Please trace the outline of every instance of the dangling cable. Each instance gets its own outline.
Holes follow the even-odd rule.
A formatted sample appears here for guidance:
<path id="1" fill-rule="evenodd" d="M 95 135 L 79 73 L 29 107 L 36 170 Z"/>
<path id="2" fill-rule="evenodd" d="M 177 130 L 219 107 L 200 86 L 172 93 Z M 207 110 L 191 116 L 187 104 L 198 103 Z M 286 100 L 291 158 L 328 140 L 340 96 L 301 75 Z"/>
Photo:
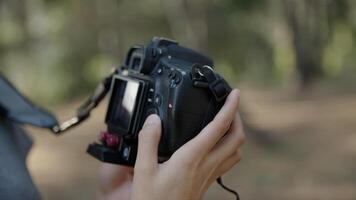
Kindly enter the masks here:
<path id="1" fill-rule="evenodd" d="M 222 179 L 220 176 L 216 181 L 217 181 L 217 182 L 222 188 L 231 193 L 235 195 L 236 196 L 236 200 L 240 200 L 239 194 L 234 190 L 229 188 L 223 184 Z"/>

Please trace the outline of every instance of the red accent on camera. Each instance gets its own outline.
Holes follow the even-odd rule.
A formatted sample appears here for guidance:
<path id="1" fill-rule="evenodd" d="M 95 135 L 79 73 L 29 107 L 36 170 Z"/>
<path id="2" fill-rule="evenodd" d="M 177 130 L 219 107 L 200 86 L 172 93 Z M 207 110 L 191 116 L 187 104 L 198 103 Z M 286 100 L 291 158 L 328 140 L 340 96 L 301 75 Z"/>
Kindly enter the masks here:
<path id="1" fill-rule="evenodd" d="M 99 136 L 99 140 L 103 142 L 106 141 L 107 137 L 107 135 L 110 133 L 102 131 Z"/>
<path id="2" fill-rule="evenodd" d="M 116 147 L 118 147 L 119 143 L 120 140 L 118 136 L 113 134 L 107 134 L 106 137 L 106 142 L 107 146 L 111 148 Z"/>
<path id="3" fill-rule="evenodd" d="M 104 131 L 100 133 L 99 138 L 100 141 L 106 144 L 106 146 L 110 148 L 114 148 L 118 147 L 120 140 L 119 136 L 118 136 L 114 134 L 109 133 L 109 132 Z"/>

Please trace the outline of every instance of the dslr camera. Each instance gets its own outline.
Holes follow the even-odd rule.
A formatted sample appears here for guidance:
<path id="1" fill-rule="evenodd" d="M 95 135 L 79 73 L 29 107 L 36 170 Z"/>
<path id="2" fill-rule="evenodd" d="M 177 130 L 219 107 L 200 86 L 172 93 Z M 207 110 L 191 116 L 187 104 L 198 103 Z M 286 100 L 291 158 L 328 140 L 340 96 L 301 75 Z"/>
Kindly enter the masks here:
<path id="1" fill-rule="evenodd" d="M 197 52 L 179 45 L 175 41 L 163 38 L 154 38 L 147 46 L 134 46 L 128 51 L 125 61 L 121 67 L 117 68 L 107 82 L 110 83 L 109 90 L 111 94 L 106 116 L 107 131 L 100 133 L 99 141 L 88 146 L 87 152 L 101 161 L 131 166 L 135 165 L 138 141 L 138 135 L 146 118 L 151 114 L 156 114 L 160 117 L 162 124 L 162 134 L 159 146 L 159 163 L 167 160 L 178 148 L 198 134 L 202 128 L 211 121 L 222 106 L 231 89 L 224 79 L 213 71 L 213 60 Z"/>
<path id="2" fill-rule="evenodd" d="M 0 73 L 0 97 L 0 118 L 4 117 L 10 120 L 24 124 L 29 124 L 39 127 L 47 128 L 58 135 L 79 124 L 89 117 L 92 110 L 110 93 L 109 102 L 105 121 L 108 129 L 100 134 L 99 141 L 93 143 L 88 146 L 87 152 L 101 161 L 130 166 L 135 166 L 138 143 L 138 135 L 146 118 L 151 114 L 157 114 L 162 122 L 162 133 L 158 151 L 158 162 L 164 162 L 181 146 L 194 137 L 213 119 L 224 103 L 227 96 L 232 90 L 226 81 L 214 71 L 212 60 L 205 56 L 193 50 L 181 46 L 175 41 L 163 38 L 155 38 L 146 46 L 133 46 L 128 52 L 124 63 L 105 79 L 96 89 L 93 95 L 79 107 L 75 116 L 60 124 L 53 114 L 33 104 L 14 87 Z M 238 193 L 226 187 L 222 182 L 221 177 L 216 180 L 223 188 L 232 193 L 239 199 Z"/>

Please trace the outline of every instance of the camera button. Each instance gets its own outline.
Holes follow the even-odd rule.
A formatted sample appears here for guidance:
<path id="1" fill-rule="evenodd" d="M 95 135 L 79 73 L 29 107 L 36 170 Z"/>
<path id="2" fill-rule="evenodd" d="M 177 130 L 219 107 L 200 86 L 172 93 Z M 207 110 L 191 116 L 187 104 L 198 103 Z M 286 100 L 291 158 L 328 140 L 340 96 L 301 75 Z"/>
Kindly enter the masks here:
<path id="1" fill-rule="evenodd" d="M 155 89 L 151 88 L 150 87 L 147 99 L 148 102 L 151 103 L 153 102 L 154 94 L 154 90 Z"/>
<path id="2" fill-rule="evenodd" d="M 162 97 L 161 96 L 157 94 L 154 99 L 154 103 L 158 106 L 160 106 L 162 102 Z"/>
<path id="3" fill-rule="evenodd" d="M 131 147 L 127 145 L 126 144 L 123 148 L 122 155 L 123 159 L 127 161 L 129 161 L 130 157 Z"/>
<path id="4" fill-rule="evenodd" d="M 163 71 L 162 68 L 158 68 L 157 70 L 157 74 L 162 74 Z"/>

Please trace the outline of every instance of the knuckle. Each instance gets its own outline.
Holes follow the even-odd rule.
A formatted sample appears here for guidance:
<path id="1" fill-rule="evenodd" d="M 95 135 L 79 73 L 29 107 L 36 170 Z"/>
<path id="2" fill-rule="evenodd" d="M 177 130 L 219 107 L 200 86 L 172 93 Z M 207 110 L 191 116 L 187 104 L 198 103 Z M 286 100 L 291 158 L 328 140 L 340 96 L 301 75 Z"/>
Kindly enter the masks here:
<path id="1" fill-rule="evenodd" d="M 225 133 L 230 129 L 231 125 L 231 121 L 227 121 L 229 120 L 225 121 L 224 121 L 222 126 L 221 129 L 223 132 L 224 133 Z"/>
<path id="2" fill-rule="evenodd" d="M 238 160 L 239 161 L 240 161 L 242 156 L 241 157 L 241 153 L 240 150 L 237 150 L 236 153 L 236 155 L 235 155 Z"/>
<path id="3" fill-rule="evenodd" d="M 246 142 L 246 138 L 245 134 L 243 134 L 240 139 L 240 143 L 241 145 L 245 143 Z"/>
<path id="4" fill-rule="evenodd" d="M 238 164 L 241 160 L 241 157 L 236 157 L 236 159 L 234 161 L 233 165 L 234 165 Z"/>
<path id="5" fill-rule="evenodd" d="M 214 125 L 216 128 L 218 132 L 222 133 L 226 133 L 230 128 L 231 123 L 229 123 L 229 120 L 228 120 L 220 119 L 222 120 L 218 120 Z"/>
<path id="6" fill-rule="evenodd" d="M 232 164 L 238 164 L 236 163 L 240 162 L 241 158 L 241 155 L 239 151 L 236 151 L 233 156 L 232 162 L 234 163 Z"/>
<path id="7" fill-rule="evenodd" d="M 189 170 L 194 169 L 198 162 L 198 158 L 195 157 L 191 155 L 183 154 L 173 154 L 171 158 L 171 159 L 176 161 L 177 165 L 178 165 L 184 170 Z"/>
<path id="8" fill-rule="evenodd" d="M 183 158 L 181 161 L 182 165 L 188 168 L 190 168 L 194 166 L 195 164 L 195 160 L 191 157 L 185 157 L 187 158 Z"/>
<path id="9" fill-rule="evenodd" d="M 244 134 L 240 135 L 237 139 L 237 144 L 235 144 L 239 147 L 245 143 L 246 142 L 246 138 Z"/>
<path id="10" fill-rule="evenodd" d="M 234 137 L 231 139 L 233 140 L 232 143 L 231 147 L 232 146 L 234 150 L 235 151 L 243 144 L 245 139 L 242 137 Z"/>
<path id="11" fill-rule="evenodd" d="M 243 145 L 246 141 L 246 137 L 242 129 L 239 129 L 241 130 L 235 132 L 234 143 L 235 148 L 238 148 Z"/>
<path id="12" fill-rule="evenodd" d="M 236 158 L 236 163 L 240 162 L 242 158 L 240 155 Z"/>
<path id="13" fill-rule="evenodd" d="M 235 154 L 235 157 L 239 159 L 241 159 L 241 154 L 239 150 L 237 150 Z"/>

